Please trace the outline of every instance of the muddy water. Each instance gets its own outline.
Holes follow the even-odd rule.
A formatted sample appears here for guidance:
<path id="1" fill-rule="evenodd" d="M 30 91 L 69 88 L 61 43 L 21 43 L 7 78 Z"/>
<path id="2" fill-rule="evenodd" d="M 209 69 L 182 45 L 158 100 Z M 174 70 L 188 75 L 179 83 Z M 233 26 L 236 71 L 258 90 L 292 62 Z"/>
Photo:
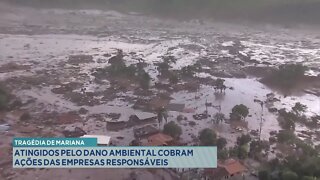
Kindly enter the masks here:
<path id="1" fill-rule="evenodd" d="M 243 62 L 244 60 L 238 57 L 234 50 L 245 56 L 249 57 L 258 64 L 268 62 L 271 66 L 291 62 L 301 62 L 313 68 L 312 74 L 319 74 L 320 39 L 317 33 L 308 34 L 298 31 L 275 27 L 254 27 L 208 22 L 203 25 L 192 22 L 178 22 L 170 20 L 162 20 L 140 16 L 126 15 L 114 12 L 49 10 L 38 11 L 28 10 L 30 16 L 38 16 L 43 18 L 25 18 L 22 26 L 18 17 L 14 19 L 19 23 L 1 24 L 1 28 L 7 25 L 6 29 L 0 28 L 0 66 L 12 62 L 22 65 L 30 65 L 30 70 L 17 70 L 0 74 L 2 81 L 11 77 L 30 76 L 38 76 L 39 71 L 52 72 L 55 79 L 61 83 L 78 82 L 90 92 L 98 92 L 110 88 L 110 84 L 107 80 L 103 84 L 87 83 L 95 78 L 90 73 L 95 68 L 108 66 L 106 55 L 114 55 L 117 49 L 122 49 L 125 54 L 124 58 L 127 64 L 137 63 L 139 59 L 143 59 L 148 65 L 145 69 L 149 72 L 155 83 L 158 79 L 155 63 L 163 61 L 161 56 L 174 56 L 178 62 L 170 64 L 172 69 L 180 69 L 185 66 L 191 65 L 204 58 L 211 63 L 221 59 L 235 63 Z M 196 113 L 203 113 L 205 109 L 204 105 L 206 101 L 215 105 L 221 105 L 221 111 L 228 117 L 233 105 L 244 104 L 250 108 L 250 116 L 246 118 L 249 130 L 255 130 L 259 128 L 261 112 L 260 104 L 254 103 L 254 99 L 266 100 L 266 95 L 274 91 L 252 78 L 244 79 L 226 78 L 226 85 L 234 90 L 227 89 L 225 93 L 215 93 L 211 86 L 202 85 L 199 91 L 195 93 L 191 93 L 184 91 L 176 92 L 171 95 L 173 103 L 184 103 L 186 107 L 196 109 Z M 24 100 L 32 98 L 37 101 L 29 106 L 35 111 L 54 110 L 61 112 L 72 110 L 77 110 L 83 107 L 89 110 L 88 114 L 113 113 L 122 113 L 120 120 L 126 121 L 135 111 L 131 108 L 132 104 L 126 101 L 126 97 L 136 97 L 131 91 L 123 95 L 118 94 L 116 99 L 95 106 L 78 106 L 60 95 L 52 93 L 51 89 L 60 85 L 48 85 L 44 84 L 30 89 L 14 89 L 14 93 Z M 211 118 L 198 121 L 193 119 L 191 114 L 185 113 L 169 112 L 169 119 L 176 121 L 176 116 L 183 113 L 189 120 L 185 122 L 179 122 L 184 131 L 182 137 L 185 142 L 192 142 L 192 136 L 197 136 L 199 131 L 206 127 L 214 128 L 232 144 L 240 133 L 230 133 L 233 131 L 228 124 L 223 123 L 218 125 L 213 124 Z M 300 102 L 308 106 L 308 115 L 320 114 L 319 98 L 314 95 L 306 94 L 294 95 L 285 97 L 274 92 L 276 97 L 281 101 L 274 103 L 273 107 L 290 109 L 296 102 Z M 128 144 L 133 138 L 132 128 L 116 132 L 107 132 L 103 125 L 97 128 L 96 123 L 90 119 L 84 129 L 91 133 L 108 134 L 115 136 L 124 136 L 123 140 L 119 140 L 119 144 Z M 268 112 L 267 107 L 263 107 L 263 115 L 262 138 L 267 139 L 271 130 L 280 130 L 275 114 Z M 69 56 L 78 54 L 93 55 L 93 62 L 73 66 L 67 62 Z M 213 115 L 218 109 L 209 107 L 209 114 Z M 189 126 L 188 121 L 196 121 L 196 126 Z M 215 78 L 209 74 L 203 73 L 197 75 Z M 226 65 L 223 70 L 229 71 L 232 66 Z M 245 62 L 243 66 L 254 65 L 250 62 Z M 12 16 L 4 16 L 0 20 L 6 23 L 3 18 L 9 18 Z M 79 87 L 72 92 L 81 92 Z M 84 79 L 79 76 L 84 74 Z"/>

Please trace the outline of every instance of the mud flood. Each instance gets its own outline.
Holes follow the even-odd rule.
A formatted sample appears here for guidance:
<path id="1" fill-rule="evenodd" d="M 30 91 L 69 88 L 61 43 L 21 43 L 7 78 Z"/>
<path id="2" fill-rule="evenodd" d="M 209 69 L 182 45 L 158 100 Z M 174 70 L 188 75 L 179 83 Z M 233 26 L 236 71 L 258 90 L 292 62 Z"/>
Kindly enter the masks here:
<path id="1" fill-rule="evenodd" d="M 174 121 L 182 127 L 181 141 L 189 145 L 197 144 L 197 136 L 202 129 L 209 127 L 215 129 L 219 136 L 226 138 L 230 147 L 234 145 L 237 139 L 241 134 L 259 130 L 261 124 L 261 138 L 268 140 L 271 132 L 281 130 L 277 119 L 278 115 L 275 111 L 284 108 L 289 110 L 298 102 L 307 106 L 306 114 L 308 117 L 320 115 L 320 87 L 313 87 L 289 94 L 284 94 L 261 83 L 260 78 L 247 71 L 248 66 L 258 72 L 261 67 L 271 68 L 285 63 L 299 62 L 310 68 L 307 74 L 316 78 L 320 71 L 320 35 L 315 32 L 305 34 L 298 29 L 290 29 L 273 26 L 260 26 L 250 27 L 208 21 L 201 25 L 195 21 L 178 22 L 135 15 L 122 14 L 114 11 L 72 10 L 64 10 L 56 9 L 36 11 L 32 9 L 15 8 L 13 12 L 3 11 L 0 20 L 0 81 L 20 103 L 18 107 L 0 115 L 5 122 L 0 122 L 1 141 L 0 148 L 7 148 L 10 137 L 17 136 L 63 136 L 63 130 L 79 127 L 89 134 L 111 135 L 114 145 L 128 146 L 134 138 L 134 130 L 142 127 L 147 124 L 132 125 L 115 130 L 107 128 L 109 122 L 128 122 L 131 116 L 137 113 L 147 112 L 156 114 L 155 110 L 149 109 L 148 105 L 136 106 L 140 100 L 150 100 L 155 107 L 171 104 L 184 105 L 181 110 L 168 110 L 168 121 Z M 118 84 L 114 85 L 115 78 L 98 79 L 94 74 L 98 69 L 110 66 L 109 59 L 117 55 L 120 49 L 123 53 L 126 66 L 144 63 L 144 70 L 151 76 L 150 89 L 142 93 L 135 83 L 124 82 L 117 79 Z M 159 75 L 158 63 L 163 62 L 165 56 L 175 59 L 169 63 L 170 70 L 180 72 L 185 67 L 200 63 L 202 69 L 196 72 L 192 78 L 184 79 L 173 85 Z M 234 125 L 228 121 L 216 124 L 213 117 L 219 111 L 228 119 L 233 106 L 244 103 L 249 109 L 249 114 L 242 125 Z M 296 131 L 310 131 L 314 133 L 309 139 L 317 145 L 320 139 L 316 134 L 317 129 L 310 129 L 303 124 L 297 124 Z M 216 91 L 212 80 L 224 78 L 226 89 L 222 92 Z M 62 115 L 71 113 L 80 118 L 71 118 L 71 121 L 58 120 Z M 21 173 L 16 173 L 6 170 L 8 177 L 21 180 Z M 27 112 L 31 118 L 26 122 L 20 123 L 21 116 Z M 195 115 L 206 113 L 210 115 L 205 118 L 194 119 Z M 162 128 L 164 124 L 155 122 L 151 123 L 158 128 Z M 184 120 L 177 120 L 177 116 L 184 116 Z M 257 100 L 265 102 L 261 107 Z M 143 176 L 150 177 L 149 173 L 145 172 Z M 169 179 L 171 175 L 165 174 L 166 178 Z M 130 174 L 125 169 L 123 174 Z M 25 18 L 23 12 L 28 12 Z M 40 173 L 39 177 L 44 178 Z"/>

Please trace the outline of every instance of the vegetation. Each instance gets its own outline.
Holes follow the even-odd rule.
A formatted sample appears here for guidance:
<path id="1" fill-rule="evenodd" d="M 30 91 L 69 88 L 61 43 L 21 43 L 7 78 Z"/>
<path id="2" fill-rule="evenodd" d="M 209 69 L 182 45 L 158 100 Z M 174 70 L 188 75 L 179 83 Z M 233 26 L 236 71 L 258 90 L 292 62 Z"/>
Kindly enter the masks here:
<path id="1" fill-rule="evenodd" d="M 291 88 L 297 85 L 305 76 L 306 75 L 304 75 L 307 70 L 307 67 L 302 65 L 303 64 L 283 64 L 285 65 L 280 65 L 278 69 L 273 73 L 269 76 L 263 79 L 264 82 L 283 88 Z"/>
<path id="2" fill-rule="evenodd" d="M 203 129 L 199 134 L 199 138 L 201 145 L 208 146 L 213 146 L 217 144 L 217 137 L 216 133 L 211 129 L 207 128 L 205 129 Z"/>
<path id="3" fill-rule="evenodd" d="M 151 78 L 149 74 L 145 72 L 141 72 L 143 73 L 139 76 L 139 83 L 141 88 L 145 90 L 149 89 Z"/>
<path id="4" fill-rule="evenodd" d="M 174 138 L 179 138 L 182 133 L 182 130 L 180 126 L 178 125 L 173 121 L 170 122 L 164 125 L 163 133 L 167 134 L 173 137 Z"/>
<path id="5" fill-rule="evenodd" d="M 241 136 L 237 138 L 237 143 L 240 147 L 241 146 L 248 144 L 251 140 L 251 138 L 249 134 L 242 134 Z"/>
<path id="6" fill-rule="evenodd" d="M 173 72 L 170 72 L 169 75 L 169 82 L 172 84 L 177 84 L 179 82 L 179 78 L 177 74 Z"/>
<path id="7" fill-rule="evenodd" d="M 214 117 L 213 121 L 217 124 L 221 123 L 221 121 L 222 123 L 224 119 L 225 121 L 225 115 L 222 113 L 216 113 L 214 116 Z"/>
<path id="8" fill-rule="evenodd" d="M 283 109 L 282 109 L 280 110 L 279 111 L 279 116 L 278 121 L 279 119 L 279 124 L 283 129 L 288 130 L 294 130 L 295 128 L 295 123 L 298 119 L 299 118 L 296 114 L 292 112 L 288 112 Z"/>
<path id="9" fill-rule="evenodd" d="M 215 83 L 215 90 L 220 90 L 220 92 L 221 94 L 224 90 L 225 92 L 226 87 L 224 83 L 226 81 L 224 79 L 218 78 Z"/>
<path id="10" fill-rule="evenodd" d="M 182 77 L 193 77 L 193 76 L 195 72 L 195 68 L 194 67 L 189 65 L 190 66 L 186 66 L 181 69 L 181 73 Z"/>
<path id="11" fill-rule="evenodd" d="M 280 109 L 279 112 L 279 118 L 278 116 L 279 125 L 285 130 L 295 130 L 295 123 L 299 122 L 300 123 L 305 124 L 307 127 L 312 128 L 319 128 L 320 116 L 316 115 L 315 115 L 311 117 L 307 117 L 303 114 L 306 112 L 307 106 L 304 105 L 298 102 L 295 105 L 292 109 L 291 111 L 287 111 L 284 109 Z"/>
<path id="12" fill-rule="evenodd" d="M 244 119 L 248 116 L 249 112 L 249 108 L 246 106 L 242 104 L 238 105 L 237 105 L 232 108 L 232 112 L 230 114 L 230 119 L 233 120 L 239 120 Z"/>
<path id="13" fill-rule="evenodd" d="M 228 159 L 229 155 L 228 151 L 224 148 L 225 149 L 218 150 L 217 155 L 219 160 L 224 160 Z"/>
<path id="14" fill-rule="evenodd" d="M 251 140 L 251 139 L 250 135 L 244 135 L 243 133 L 243 135 L 237 138 L 237 143 L 234 147 L 230 148 L 229 149 L 229 156 L 231 157 L 235 157 L 240 159 L 244 159 L 248 157 L 249 150 L 248 149 L 248 145 Z"/>
<path id="15" fill-rule="evenodd" d="M 167 114 L 167 110 L 165 108 L 161 108 L 157 110 L 157 117 L 159 125 L 160 128 L 160 124 L 163 122 L 163 118 L 166 122 L 167 124 L 167 119 L 168 115 Z"/>
<path id="16" fill-rule="evenodd" d="M 7 108 L 8 100 L 9 100 L 8 97 L 9 96 L 7 92 L 5 91 L 3 87 L 0 87 L 0 110 L 3 110 Z"/>
<path id="17" fill-rule="evenodd" d="M 297 102 L 293 108 L 292 106 L 292 111 L 297 115 L 301 115 L 301 114 L 306 112 L 307 106 L 302 104 L 299 102 Z"/>
<path id="18" fill-rule="evenodd" d="M 260 179 L 275 180 L 300 180 L 300 179 L 304 180 L 319 179 L 320 177 L 320 158 L 318 150 L 311 145 L 298 138 L 294 135 L 293 131 L 283 130 L 278 133 L 277 137 L 279 143 L 290 145 L 290 147 L 294 147 L 288 152 L 283 152 L 286 156 L 281 159 L 276 158 L 268 162 L 266 167 L 262 169 L 259 173 Z M 267 176 L 263 175 L 270 174 Z"/>
<path id="19" fill-rule="evenodd" d="M 262 151 L 265 150 L 269 150 L 270 148 L 270 146 L 269 141 L 261 141 L 255 140 L 251 142 L 250 145 L 249 153 L 250 157 L 257 158 L 259 158 L 261 154 Z"/>
<path id="20" fill-rule="evenodd" d="M 118 50 L 118 51 L 117 55 L 110 58 L 108 62 L 110 63 L 110 66 L 109 66 L 95 70 L 97 71 L 93 74 L 96 78 L 103 78 L 108 75 L 114 77 L 121 77 L 129 79 L 138 82 L 141 88 L 145 90 L 149 89 L 151 79 L 150 75 L 146 72 L 140 62 L 136 65 L 132 64 L 128 66 L 126 65 L 124 60 L 123 58 L 124 56 L 122 50 Z"/>
<path id="21" fill-rule="evenodd" d="M 247 145 L 242 145 L 244 146 L 236 146 L 232 148 L 229 149 L 229 155 L 232 157 L 236 157 L 240 159 L 246 159 L 248 156 L 248 149 Z"/>
<path id="22" fill-rule="evenodd" d="M 283 131 L 280 131 L 277 135 L 278 142 L 283 143 L 289 143 L 295 140 L 296 137 L 295 136 L 293 132 L 294 131 L 285 130 L 281 130 Z"/>
<path id="23" fill-rule="evenodd" d="M 170 64 L 169 66 L 168 62 L 164 62 L 166 61 L 159 63 L 158 62 L 158 66 L 157 69 L 160 75 L 160 76 L 164 76 L 168 74 L 169 72 Z"/>
<path id="24" fill-rule="evenodd" d="M 217 139 L 217 146 L 218 150 L 220 150 L 224 149 L 227 144 L 227 140 L 225 138 L 221 137 Z"/>

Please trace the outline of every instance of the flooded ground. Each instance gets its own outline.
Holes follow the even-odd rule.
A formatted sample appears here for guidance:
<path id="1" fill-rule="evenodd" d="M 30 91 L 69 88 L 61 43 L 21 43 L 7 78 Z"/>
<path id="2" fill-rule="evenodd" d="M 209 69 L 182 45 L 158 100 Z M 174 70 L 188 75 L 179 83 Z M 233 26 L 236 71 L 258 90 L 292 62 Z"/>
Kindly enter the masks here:
<path id="1" fill-rule="evenodd" d="M 165 94 L 170 99 L 168 103 L 178 103 L 193 111 L 187 112 L 169 111 L 169 121 L 175 121 L 184 129 L 180 140 L 190 145 L 195 144 L 199 131 L 207 127 L 211 127 L 228 140 L 228 146 L 232 146 L 242 133 L 259 129 L 261 117 L 263 115 L 261 138 L 268 140 L 271 131 L 280 131 L 276 113 L 269 112 L 270 108 L 291 109 L 297 101 L 307 106 L 307 116 L 320 114 L 319 88 L 314 87 L 290 94 L 283 94 L 260 83 L 259 77 L 247 72 L 246 68 L 271 67 L 290 62 L 302 62 L 312 70 L 307 73 L 316 77 L 320 71 L 320 34 L 315 32 L 304 33 L 299 30 L 270 26 L 243 26 L 206 21 L 202 24 L 196 21 L 180 22 L 169 20 L 164 20 L 138 15 L 129 15 L 111 11 L 81 10 L 62 10 L 58 9 L 40 10 L 13 7 L 7 8 L 1 7 L 0 24 L 0 79 L 21 102 L 20 107 L 6 114 L 1 115 L 5 121 L 0 127 L 1 139 L 0 148 L 7 148 L 12 136 L 62 136 L 62 131 L 71 127 L 80 127 L 89 134 L 104 134 L 112 136 L 114 145 L 128 145 L 134 138 L 133 130 L 142 126 L 136 126 L 115 131 L 106 130 L 107 121 L 113 121 L 107 115 L 113 113 L 122 114 L 117 121 L 128 121 L 130 116 L 137 112 L 144 112 L 143 108 L 132 108 L 139 99 L 156 99 Z M 142 61 L 146 64 L 144 68 L 152 78 L 149 96 L 141 95 L 134 84 L 126 86 L 125 90 L 119 90 L 112 83 L 112 79 L 97 80 L 93 73 L 98 68 L 109 66 L 108 59 L 116 55 L 118 49 L 123 50 L 125 63 L 129 65 Z M 187 83 L 200 86 L 195 91 L 181 88 L 158 89 L 154 85 L 159 82 L 167 86 L 159 76 L 156 65 L 167 56 L 175 57 L 176 62 L 170 63 L 170 69 L 180 71 L 183 67 L 200 63 L 203 69 L 196 73 L 195 77 L 176 84 L 185 87 Z M 249 115 L 246 119 L 246 128 L 238 132 L 227 122 L 213 124 L 213 115 L 220 110 L 228 118 L 232 108 L 238 104 L 244 104 L 249 107 Z M 77 113 L 81 120 L 70 123 L 56 123 L 55 117 L 72 111 Z M 210 79 L 224 78 L 227 88 L 223 93 L 215 92 Z M 207 103 L 211 103 L 207 113 L 212 116 L 201 120 L 195 120 L 192 115 L 204 113 Z M 19 122 L 20 115 L 27 111 L 32 119 L 27 123 L 30 128 L 26 130 L 25 123 Z M 278 101 L 266 103 L 263 108 L 254 100 L 265 101 L 271 92 Z M 11 179 L 23 179 L 22 174 L 7 171 L 6 178 Z M 81 55 L 80 61 L 71 61 L 71 55 Z M 297 131 L 306 130 L 305 125 L 297 125 Z M 186 121 L 176 121 L 179 115 L 186 117 Z M 310 139 L 316 143 L 320 138 L 313 135 Z M 83 62 L 83 54 L 89 57 Z M 80 109 L 85 109 L 85 113 L 80 113 Z M 33 172 L 25 171 L 27 176 Z M 148 176 L 147 173 L 140 177 Z"/>

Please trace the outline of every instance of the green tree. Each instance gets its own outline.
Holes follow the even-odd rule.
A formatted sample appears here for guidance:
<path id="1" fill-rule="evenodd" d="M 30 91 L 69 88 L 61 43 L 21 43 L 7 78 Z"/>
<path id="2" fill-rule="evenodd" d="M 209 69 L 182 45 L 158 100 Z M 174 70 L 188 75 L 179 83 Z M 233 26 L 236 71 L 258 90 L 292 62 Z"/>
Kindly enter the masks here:
<path id="1" fill-rule="evenodd" d="M 237 138 L 237 143 L 240 147 L 241 146 L 248 144 L 251 140 L 251 136 L 248 134 L 242 134 L 241 136 Z"/>
<path id="2" fill-rule="evenodd" d="M 222 122 L 223 122 L 224 118 L 225 120 L 225 115 L 222 113 L 216 113 L 214 116 L 214 120 L 216 124 L 218 124 Z"/>
<path id="3" fill-rule="evenodd" d="M 140 85 L 142 89 L 147 90 L 149 88 L 151 79 L 149 74 L 145 72 L 141 75 L 140 80 Z"/>
<path id="4" fill-rule="evenodd" d="M 238 149 L 238 158 L 241 159 L 246 159 L 248 156 L 248 150 L 246 146 L 244 144 L 243 146 L 239 146 Z"/>
<path id="5" fill-rule="evenodd" d="M 218 159 L 223 160 L 224 160 L 228 159 L 229 155 L 227 150 L 225 149 L 220 149 L 222 150 L 218 150 L 217 155 L 218 155 Z"/>
<path id="6" fill-rule="evenodd" d="M 7 106 L 8 102 L 8 93 L 3 89 L 5 88 L 0 87 L 0 110 L 4 110 Z"/>
<path id="7" fill-rule="evenodd" d="M 305 176 L 301 178 L 303 179 L 301 180 L 316 180 L 316 178 L 314 177 L 309 176 Z"/>
<path id="8" fill-rule="evenodd" d="M 224 149 L 227 144 L 227 140 L 225 138 L 221 137 L 217 139 L 217 146 L 218 150 L 220 150 Z"/>
<path id="9" fill-rule="evenodd" d="M 178 125 L 173 121 L 170 122 L 164 125 L 163 133 L 167 134 L 173 137 L 174 138 L 179 138 L 182 133 L 182 130 L 180 126 Z"/>
<path id="10" fill-rule="evenodd" d="M 220 90 L 221 94 L 222 92 L 223 91 L 227 88 L 226 87 L 224 84 L 225 80 L 220 78 L 218 78 L 215 82 L 215 89 Z"/>
<path id="11" fill-rule="evenodd" d="M 164 62 L 159 63 L 157 69 L 161 76 L 162 76 L 166 75 L 169 71 L 170 65 L 169 66 L 168 62 L 164 61 Z"/>
<path id="12" fill-rule="evenodd" d="M 306 112 L 307 106 L 302 104 L 299 102 L 297 102 L 293 108 L 292 106 L 292 110 L 295 114 L 300 115 L 302 113 Z"/>
<path id="13" fill-rule="evenodd" d="M 289 170 L 285 171 L 282 173 L 282 180 L 298 180 L 299 178 L 297 174 L 296 173 Z"/>
<path id="14" fill-rule="evenodd" d="M 283 143 L 290 143 L 294 141 L 296 137 L 295 136 L 293 132 L 288 130 L 283 130 L 281 131 L 277 134 L 277 136 L 278 142 Z"/>
<path id="15" fill-rule="evenodd" d="M 240 159 L 246 159 L 248 156 L 248 149 L 246 145 L 240 146 L 237 145 L 235 146 L 234 147 L 229 149 L 229 155 L 232 157 L 236 157 Z"/>
<path id="16" fill-rule="evenodd" d="M 216 133 L 211 129 L 208 128 L 204 129 L 199 133 L 199 138 L 201 145 L 208 146 L 212 146 L 216 145 L 217 141 L 217 137 Z"/>
<path id="17" fill-rule="evenodd" d="M 194 74 L 195 73 L 194 70 L 193 66 L 189 66 L 191 65 L 187 66 L 186 66 L 181 69 L 182 74 L 183 76 L 192 77 Z"/>
<path id="18" fill-rule="evenodd" d="M 246 106 L 242 104 L 238 105 L 237 105 L 232 108 L 232 112 L 230 114 L 230 119 L 233 120 L 239 120 L 243 119 L 247 117 L 249 113 L 249 108 Z"/>
<path id="19" fill-rule="evenodd" d="M 307 69 L 307 67 L 302 65 L 303 64 L 283 64 L 285 65 L 280 65 L 277 71 L 273 73 L 269 77 L 265 78 L 265 81 L 270 83 L 274 85 L 277 85 L 284 88 L 291 88 L 295 86 L 298 82 L 302 80 Z"/>
<path id="20" fill-rule="evenodd" d="M 270 172 L 266 170 L 263 170 L 259 171 L 258 175 L 259 179 L 260 180 L 270 180 Z"/>
<path id="21" fill-rule="evenodd" d="M 263 149 L 268 150 L 270 147 L 269 141 L 261 141 L 255 140 L 251 142 L 250 145 L 250 149 L 249 151 L 251 156 L 254 156 L 261 153 Z"/>
<path id="22" fill-rule="evenodd" d="M 175 84 L 179 82 L 179 79 L 177 75 L 176 74 L 176 73 L 171 72 L 169 75 L 169 81 L 171 84 Z"/>

